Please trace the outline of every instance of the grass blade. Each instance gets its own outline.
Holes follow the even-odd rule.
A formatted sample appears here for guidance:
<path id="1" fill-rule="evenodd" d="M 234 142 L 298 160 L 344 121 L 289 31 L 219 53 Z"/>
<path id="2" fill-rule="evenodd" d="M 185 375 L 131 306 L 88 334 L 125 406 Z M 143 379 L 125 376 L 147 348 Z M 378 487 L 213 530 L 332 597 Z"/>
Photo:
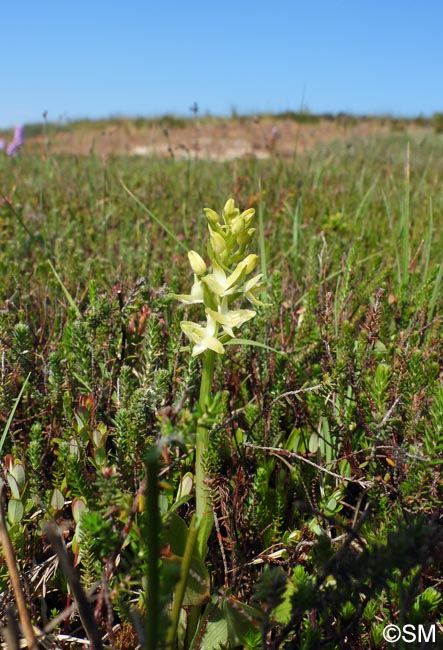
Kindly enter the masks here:
<path id="1" fill-rule="evenodd" d="M 4 443 L 17 408 L 23 394 L 27 386 L 29 379 L 31 373 L 29 373 L 24 382 L 19 394 L 16 399 L 7 421 L 3 432 L 0 441 L 0 455 L 1 455 Z"/>
<path id="2" fill-rule="evenodd" d="M 125 184 L 120 178 L 119 180 L 122 186 L 127 193 L 148 216 L 167 233 L 180 248 L 188 252 L 188 247 L 181 241 L 176 236 L 172 230 L 148 208 L 143 204 L 140 200 Z"/>
<path id="3" fill-rule="evenodd" d="M 48 263 L 56 279 L 60 285 L 67 299 L 70 306 L 75 312 L 78 318 L 81 319 L 82 317 L 81 313 L 79 309 L 71 295 L 65 286 L 61 278 L 50 260 L 48 259 Z"/>
<path id="4" fill-rule="evenodd" d="M 262 194 L 261 182 L 259 178 L 259 186 L 258 195 L 260 199 L 258 207 L 258 215 L 259 237 L 260 258 L 261 262 L 261 272 L 262 272 L 265 283 L 267 279 L 267 265 L 266 246 L 264 230 L 264 205 L 262 199 L 261 200 Z"/>
<path id="5" fill-rule="evenodd" d="M 437 300 L 439 295 L 443 277 L 443 262 L 441 262 L 439 266 L 432 294 L 429 302 L 427 316 L 427 321 L 429 322 L 432 320 Z"/>

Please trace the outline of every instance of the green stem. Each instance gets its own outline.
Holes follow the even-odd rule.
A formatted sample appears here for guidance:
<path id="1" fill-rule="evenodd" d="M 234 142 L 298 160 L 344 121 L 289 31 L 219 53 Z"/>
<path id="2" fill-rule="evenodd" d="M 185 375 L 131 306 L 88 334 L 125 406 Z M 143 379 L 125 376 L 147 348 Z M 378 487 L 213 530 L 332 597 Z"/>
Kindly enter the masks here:
<path id="1" fill-rule="evenodd" d="M 212 385 L 214 373 L 216 352 L 207 349 L 203 358 L 202 378 L 200 388 L 199 403 L 202 416 L 197 428 L 196 441 L 195 479 L 196 491 L 196 510 L 198 530 L 198 534 L 196 546 L 200 558 L 204 561 L 207 553 L 207 542 L 213 525 L 212 506 L 208 489 L 205 483 L 207 455 L 209 446 L 209 433 L 204 421 L 208 398 L 210 398 L 212 393 Z"/>
<path id="2" fill-rule="evenodd" d="M 171 624 L 166 639 L 166 646 L 168 649 L 172 648 L 177 634 L 181 609 L 185 593 L 195 541 L 196 541 L 197 529 L 195 526 L 195 515 L 191 520 L 183 558 L 180 573 L 180 578 L 176 587 L 171 615 Z"/>
<path id="3" fill-rule="evenodd" d="M 212 392 L 212 387 L 215 365 L 215 361 L 216 353 L 212 350 L 207 349 L 203 357 L 202 377 L 201 381 L 199 397 L 199 403 L 200 407 L 203 412 L 206 410 L 207 397 L 210 397 Z"/>

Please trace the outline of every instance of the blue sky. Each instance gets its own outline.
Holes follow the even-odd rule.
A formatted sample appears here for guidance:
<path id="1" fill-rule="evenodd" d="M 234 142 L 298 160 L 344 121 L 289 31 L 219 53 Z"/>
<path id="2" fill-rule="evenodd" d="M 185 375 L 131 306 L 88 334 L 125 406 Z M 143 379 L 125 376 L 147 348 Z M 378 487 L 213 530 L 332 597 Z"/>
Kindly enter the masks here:
<path id="1" fill-rule="evenodd" d="M 3 0 L 0 13 L 2 28 L 0 51 L 2 65 L 0 103 L 0 128 L 20 123 L 41 121 L 44 110 L 52 120 L 121 115 L 189 114 L 189 108 L 196 100 L 202 113 L 229 114 L 233 108 L 242 113 L 299 110 L 302 104 L 313 112 L 390 113 L 409 116 L 443 111 L 443 3 L 438 0 L 419 2 L 415 0 L 325 0 L 223 1 L 200 0 L 155 2 L 148 0 L 106 1 Z"/>

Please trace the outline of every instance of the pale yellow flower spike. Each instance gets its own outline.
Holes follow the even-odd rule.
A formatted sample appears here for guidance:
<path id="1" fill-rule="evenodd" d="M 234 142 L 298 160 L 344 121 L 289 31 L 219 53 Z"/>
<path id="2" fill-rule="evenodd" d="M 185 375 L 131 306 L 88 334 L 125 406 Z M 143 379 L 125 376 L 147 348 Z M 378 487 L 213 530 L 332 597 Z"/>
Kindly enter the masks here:
<path id="1" fill-rule="evenodd" d="M 181 326 L 182 330 L 191 342 L 193 356 L 199 355 L 209 350 L 221 355 L 225 351 L 222 341 L 226 343 L 227 337 L 235 338 L 235 330 L 254 317 L 256 313 L 253 309 L 240 309 L 232 308 L 232 303 L 243 297 L 256 306 L 266 306 L 258 297 L 263 289 L 262 274 L 247 278 L 257 266 L 259 259 L 257 255 L 248 252 L 248 247 L 256 230 L 251 225 L 255 212 L 252 208 L 248 209 L 241 213 L 236 207 L 233 199 L 228 199 L 223 209 L 221 218 L 213 209 L 204 208 L 208 223 L 210 237 L 208 247 L 208 254 L 211 261 L 210 269 L 200 254 L 193 250 L 189 251 L 188 257 L 194 276 L 194 282 L 190 294 L 171 294 L 186 304 L 204 304 L 207 322 L 205 326 L 189 321 L 182 321 Z"/>

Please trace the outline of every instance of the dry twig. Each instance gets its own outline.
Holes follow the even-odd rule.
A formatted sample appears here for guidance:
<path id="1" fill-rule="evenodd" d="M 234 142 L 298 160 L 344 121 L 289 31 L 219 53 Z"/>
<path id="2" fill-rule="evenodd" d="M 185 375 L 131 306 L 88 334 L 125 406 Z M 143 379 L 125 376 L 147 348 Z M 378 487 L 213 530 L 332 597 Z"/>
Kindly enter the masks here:
<path id="1" fill-rule="evenodd" d="M 102 643 L 99 631 L 95 621 L 92 608 L 82 587 L 78 576 L 70 561 L 62 535 L 58 526 L 53 523 L 49 523 L 45 528 L 45 532 L 53 548 L 59 559 L 60 567 L 64 574 L 70 586 L 75 601 L 77 605 L 78 612 L 86 633 L 90 642 L 92 650 L 102 650 Z"/>
<path id="2" fill-rule="evenodd" d="M 38 650 L 37 641 L 27 608 L 24 593 L 21 585 L 14 552 L 7 528 L 6 519 L 3 504 L 3 496 L 5 485 L 4 481 L 0 479 L 0 542 L 3 548 L 3 552 L 11 581 L 15 597 L 20 620 L 25 638 L 28 646 L 32 650 Z"/>

